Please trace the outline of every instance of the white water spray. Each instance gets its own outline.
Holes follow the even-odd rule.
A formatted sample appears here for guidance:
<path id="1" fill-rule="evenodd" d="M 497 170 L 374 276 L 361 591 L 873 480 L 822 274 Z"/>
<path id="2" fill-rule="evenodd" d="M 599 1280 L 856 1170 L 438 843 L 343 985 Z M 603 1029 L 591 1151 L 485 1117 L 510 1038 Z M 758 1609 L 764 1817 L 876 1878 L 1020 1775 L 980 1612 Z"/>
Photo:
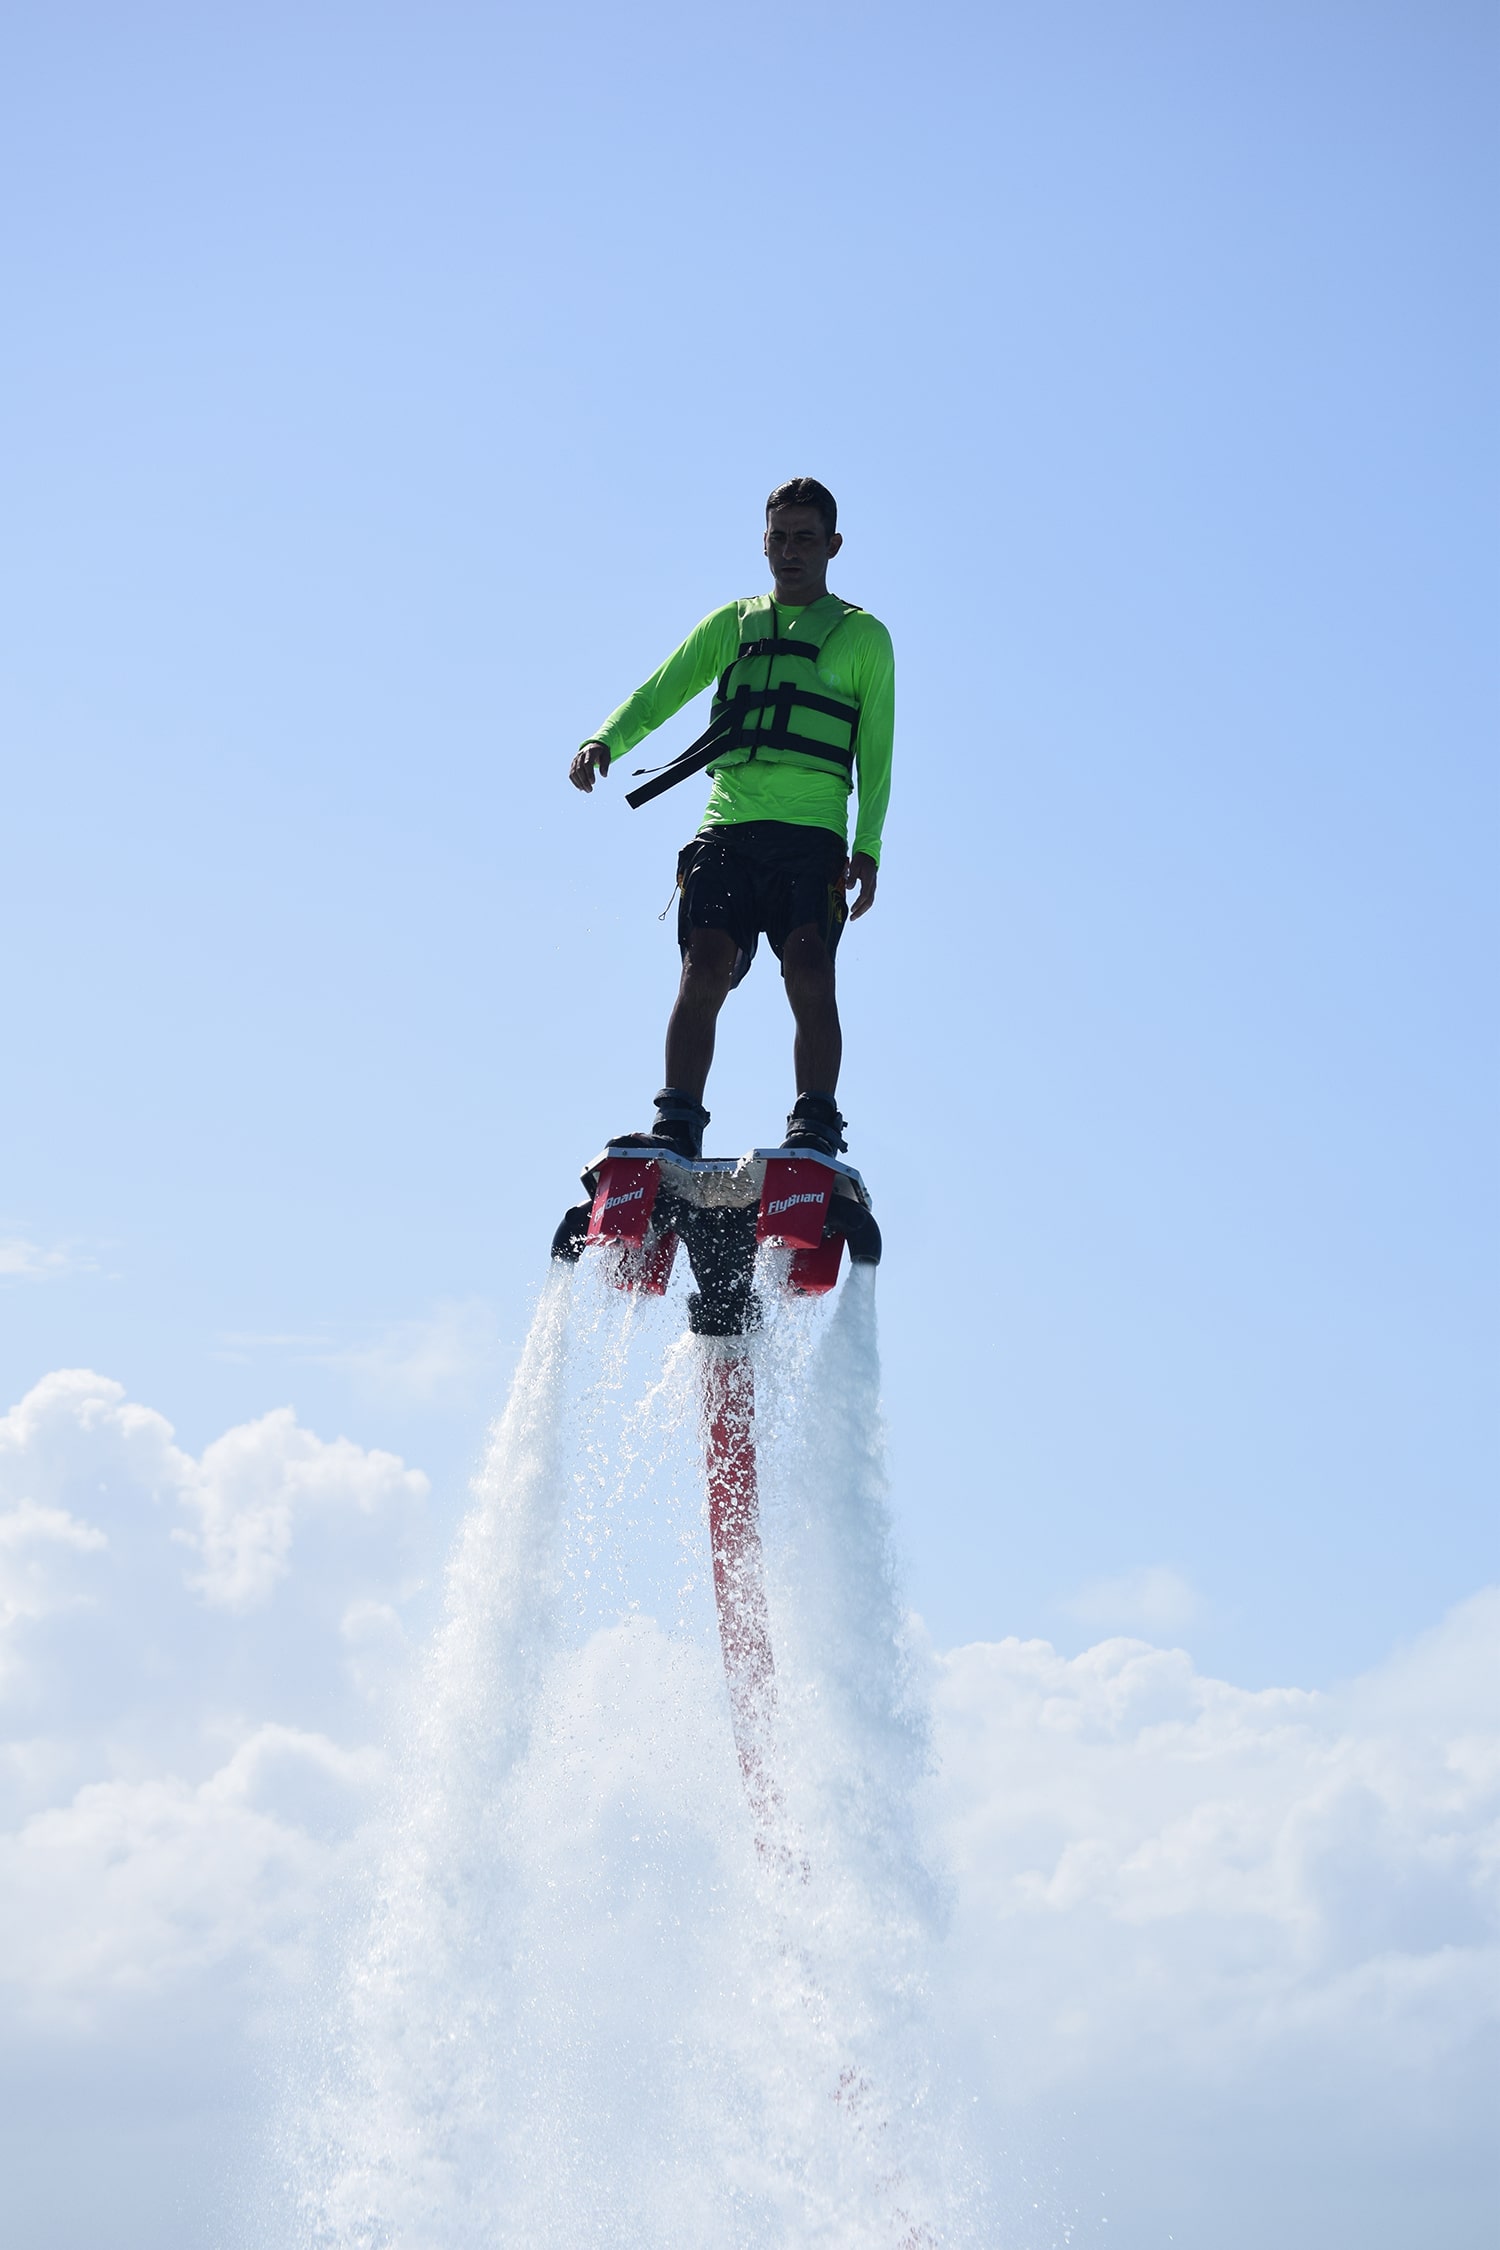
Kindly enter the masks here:
<path id="1" fill-rule="evenodd" d="M 773 1688 L 731 1708 L 715 1623 L 704 1506 L 699 1380 L 716 1343 L 676 1336 L 677 1310 L 611 1292 L 588 1260 L 551 1277 L 450 1570 L 446 1615 L 414 1694 L 396 1796 L 363 1908 L 351 1918 L 320 2069 L 290 2138 L 300 2243 L 315 2250 L 824 2250 L 916 2250 L 983 2239 L 923 2027 L 923 1966 L 939 1907 L 913 1825 L 913 1791 L 927 1758 L 923 1707 L 903 1646 L 884 1498 L 872 1272 L 854 1268 L 832 1311 L 782 1306 L 751 1346 Z M 747 1708 L 775 1780 L 771 1800 L 742 1771 Z M 778 1849 L 755 1848 L 774 1800 Z"/>

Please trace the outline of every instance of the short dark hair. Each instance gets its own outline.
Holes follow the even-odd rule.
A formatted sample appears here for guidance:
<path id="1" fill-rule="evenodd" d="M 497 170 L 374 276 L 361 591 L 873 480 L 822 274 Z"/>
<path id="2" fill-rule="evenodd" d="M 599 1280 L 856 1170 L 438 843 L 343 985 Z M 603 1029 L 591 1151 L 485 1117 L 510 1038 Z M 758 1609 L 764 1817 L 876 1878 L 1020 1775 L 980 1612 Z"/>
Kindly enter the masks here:
<path id="1" fill-rule="evenodd" d="M 770 493 L 766 505 L 766 518 L 768 522 L 773 511 L 786 506 L 808 506 L 817 510 L 826 535 L 832 535 L 837 529 L 837 505 L 833 495 L 822 483 L 812 477 L 796 477 L 781 484 Z"/>

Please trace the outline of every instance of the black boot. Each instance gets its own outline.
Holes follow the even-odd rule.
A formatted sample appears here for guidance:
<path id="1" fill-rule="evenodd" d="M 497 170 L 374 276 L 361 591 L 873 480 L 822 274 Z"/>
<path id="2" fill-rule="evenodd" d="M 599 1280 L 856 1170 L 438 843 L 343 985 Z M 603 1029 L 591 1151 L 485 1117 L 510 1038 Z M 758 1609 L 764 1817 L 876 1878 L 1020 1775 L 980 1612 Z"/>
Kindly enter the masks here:
<path id="1" fill-rule="evenodd" d="M 710 1114 L 702 1104 L 682 1089 L 664 1087 L 655 1098 L 656 1115 L 652 1127 L 644 1134 L 630 1133 L 616 1137 L 616 1145 L 628 1144 L 646 1147 L 664 1147 L 689 1160 L 701 1159 L 704 1130 L 710 1121 Z"/>
<path id="2" fill-rule="evenodd" d="M 782 1147 L 789 1151 L 810 1149 L 832 1157 L 843 1151 L 847 1145 L 842 1137 L 845 1123 L 831 1096 L 814 1092 L 804 1092 L 799 1094 L 787 1121 L 787 1128 Z"/>

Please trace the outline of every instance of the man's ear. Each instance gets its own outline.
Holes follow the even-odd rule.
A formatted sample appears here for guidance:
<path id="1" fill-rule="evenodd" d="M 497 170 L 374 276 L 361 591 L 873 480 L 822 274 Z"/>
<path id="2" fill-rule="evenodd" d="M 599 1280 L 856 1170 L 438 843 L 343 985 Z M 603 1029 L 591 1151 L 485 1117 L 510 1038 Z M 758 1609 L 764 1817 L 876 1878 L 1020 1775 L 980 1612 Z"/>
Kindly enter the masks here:
<path id="1" fill-rule="evenodd" d="M 838 553 L 843 543 L 842 534 L 836 531 L 829 535 L 828 542 L 828 551 L 830 559 Z"/>

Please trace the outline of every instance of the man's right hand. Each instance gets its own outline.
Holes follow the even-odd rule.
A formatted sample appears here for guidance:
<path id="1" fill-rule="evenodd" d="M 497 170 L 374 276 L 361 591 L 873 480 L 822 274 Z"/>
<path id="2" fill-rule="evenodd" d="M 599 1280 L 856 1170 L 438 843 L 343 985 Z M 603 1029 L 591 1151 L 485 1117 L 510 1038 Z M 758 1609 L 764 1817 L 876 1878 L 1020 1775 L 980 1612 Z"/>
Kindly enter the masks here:
<path id="1" fill-rule="evenodd" d="M 608 748 L 602 742 L 590 741 L 581 747 L 572 760 L 569 771 L 569 777 L 575 787 L 586 793 L 593 792 L 596 773 L 602 776 L 607 774 L 611 760 Z"/>

